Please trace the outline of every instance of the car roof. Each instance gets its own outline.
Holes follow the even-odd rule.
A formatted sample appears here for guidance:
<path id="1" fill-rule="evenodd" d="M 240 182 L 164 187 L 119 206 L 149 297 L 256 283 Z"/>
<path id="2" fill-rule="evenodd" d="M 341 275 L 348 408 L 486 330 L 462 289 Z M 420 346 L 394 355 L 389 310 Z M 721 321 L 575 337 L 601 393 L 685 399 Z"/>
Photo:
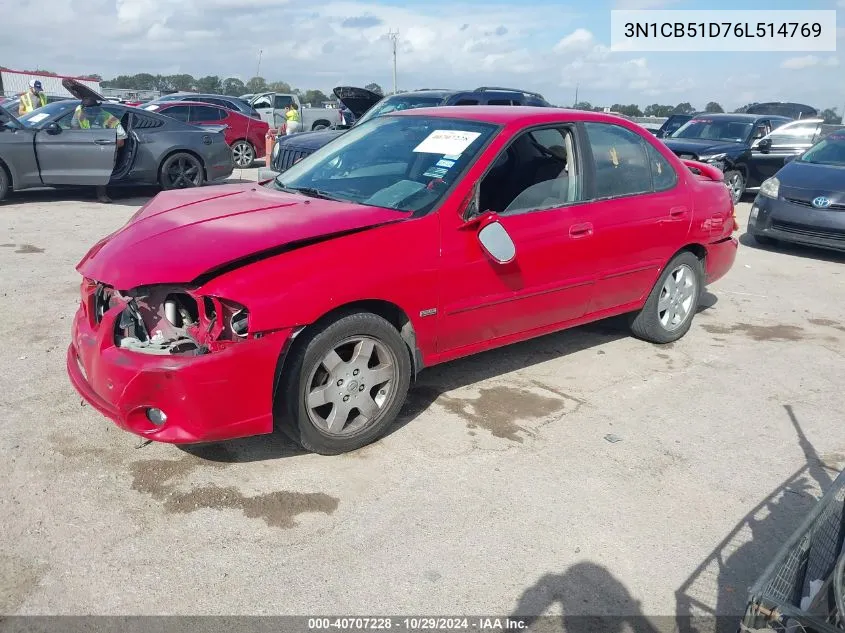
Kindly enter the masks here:
<path id="1" fill-rule="evenodd" d="M 232 111 L 217 104 L 203 102 L 201 101 L 165 101 L 167 102 L 144 104 L 147 105 L 156 105 L 161 107 L 159 108 L 169 108 L 176 105 L 189 106 L 206 105 L 206 106 L 223 110 Z"/>
<path id="2" fill-rule="evenodd" d="M 443 106 L 428 108 L 421 108 L 389 113 L 383 116 L 426 116 L 444 118 L 460 119 L 504 125 L 515 123 L 527 123 L 531 124 L 576 121 L 588 121 L 617 123 L 623 121 L 631 125 L 637 125 L 622 117 L 606 113 L 586 111 L 553 107 L 529 106 L 474 106 Z"/>

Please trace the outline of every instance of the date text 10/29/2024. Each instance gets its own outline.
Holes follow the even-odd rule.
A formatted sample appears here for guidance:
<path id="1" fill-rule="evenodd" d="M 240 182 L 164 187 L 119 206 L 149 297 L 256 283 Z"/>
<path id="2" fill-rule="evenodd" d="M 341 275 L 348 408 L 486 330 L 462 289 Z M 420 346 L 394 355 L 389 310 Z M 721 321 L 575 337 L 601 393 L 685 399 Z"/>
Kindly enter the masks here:
<path id="1" fill-rule="evenodd" d="M 473 631 L 519 631 L 527 629 L 529 623 L 524 620 L 507 617 L 319 617 L 308 619 L 308 631 L 357 631 L 380 630 L 418 631 Z"/>

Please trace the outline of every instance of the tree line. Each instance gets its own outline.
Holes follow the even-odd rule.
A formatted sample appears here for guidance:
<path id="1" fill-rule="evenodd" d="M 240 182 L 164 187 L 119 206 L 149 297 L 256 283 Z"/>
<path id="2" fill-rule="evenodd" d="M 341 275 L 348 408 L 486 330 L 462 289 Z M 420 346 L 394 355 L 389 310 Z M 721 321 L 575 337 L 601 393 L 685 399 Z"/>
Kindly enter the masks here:
<path id="1" fill-rule="evenodd" d="M 694 114 L 700 111 L 688 102 L 683 102 L 674 106 L 670 105 L 652 104 L 642 109 L 636 104 L 614 104 L 610 107 L 611 111 L 632 117 L 668 117 L 674 114 Z M 826 108 L 819 113 L 819 118 L 823 118 L 826 123 L 840 123 L 841 117 L 838 113 L 836 108 Z M 603 107 L 593 105 L 588 102 L 576 102 L 572 107 L 579 110 L 594 111 L 604 111 Z M 717 102 L 708 102 L 703 111 L 707 113 L 721 113 L 725 112 L 724 108 Z M 757 103 L 755 102 L 736 109 L 737 113 L 743 112 Z"/>

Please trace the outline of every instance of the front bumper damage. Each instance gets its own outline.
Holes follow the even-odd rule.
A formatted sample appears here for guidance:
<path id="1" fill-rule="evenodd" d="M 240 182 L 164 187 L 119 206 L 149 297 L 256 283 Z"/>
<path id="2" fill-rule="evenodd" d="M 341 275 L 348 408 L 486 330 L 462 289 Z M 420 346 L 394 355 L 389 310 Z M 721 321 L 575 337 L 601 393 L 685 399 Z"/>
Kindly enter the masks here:
<path id="1" fill-rule="evenodd" d="M 82 283 L 82 301 L 73 321 L 71 342 L 67 355 L 67 370 L 72 384 L 87 402 L 124 429 L 153 441 L 180 443 L 218 441 L 272 432 L 273 428 L 273 396 L 279 362 L 293 331 L 289 329 L 260 333 L 249 333 L 246 309 L 215 297 L 204 297 L 189 289 L 159 286 L 123 294 L 107 286 L 87 280 Z"/>

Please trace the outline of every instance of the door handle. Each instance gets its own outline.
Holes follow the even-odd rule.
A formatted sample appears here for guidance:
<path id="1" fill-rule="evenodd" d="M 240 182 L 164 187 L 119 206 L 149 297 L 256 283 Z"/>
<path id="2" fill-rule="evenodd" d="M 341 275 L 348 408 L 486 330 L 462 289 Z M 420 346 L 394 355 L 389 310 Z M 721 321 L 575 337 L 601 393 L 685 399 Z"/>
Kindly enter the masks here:
<path id="1" fill-rule="evenodd" d="M 115 141 L 108 139 L 96 139 L 95 138 L 94 143 L 100 145 L 111 145 L 115 144 Z"/>
<path id="2" fill-rule="evenodd" d="M 574 239 L 584 238 L 592 235 L 593 231 L 593 225 L 589 223 L 580 224 L 572 225 L 569 230 L 569 236 Z"/>
<path id="3" fill-rule="evenodd" d="M 685 207 L 675 207 L 670 209 L 668 218 L 662 219 L 661 222 L 676 222 L 684 220 L 688 214 L 688 209 Z"/>

